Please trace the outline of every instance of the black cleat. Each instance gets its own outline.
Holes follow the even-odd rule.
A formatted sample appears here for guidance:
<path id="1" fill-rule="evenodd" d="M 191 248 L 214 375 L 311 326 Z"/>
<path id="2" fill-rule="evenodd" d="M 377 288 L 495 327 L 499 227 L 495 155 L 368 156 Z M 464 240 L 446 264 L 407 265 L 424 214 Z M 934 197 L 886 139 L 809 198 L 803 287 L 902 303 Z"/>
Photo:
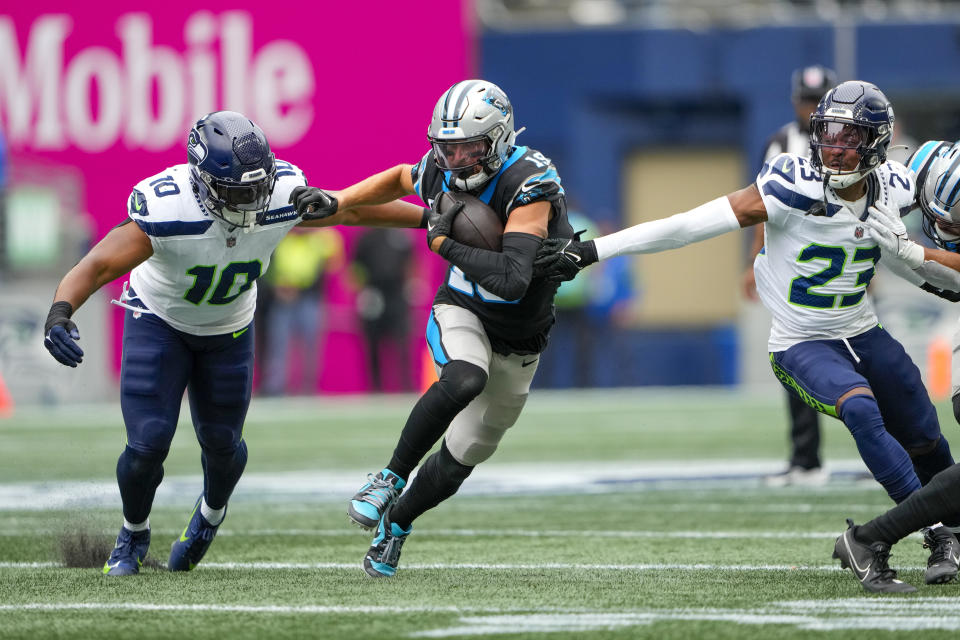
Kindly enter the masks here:
<path id="1" fill-rule="evenodd" d="M 956 578 L 960 567 L 960 543 L 952 532 L 944 526 L 933 528 L 924 529 L 924 548 L 931 549 L 924 577 L 926 584 L 940 584 L 950 582 Z"/>
<path id="2" fill-rule="evenodd" d="M 906 593 L 915 592 L 916 588 L 909 584 L 898 580 L 896 571 L 889 567 L 890 545 L 879 541 L 868 545 L 858 541 L 854 536 L 855 526 L 852 520 L 847 519 L 848 529 L 836 540 L 833 558 L 840 559 L 842 567 L 851 569 L 866 591 L 876 593 Z"/>

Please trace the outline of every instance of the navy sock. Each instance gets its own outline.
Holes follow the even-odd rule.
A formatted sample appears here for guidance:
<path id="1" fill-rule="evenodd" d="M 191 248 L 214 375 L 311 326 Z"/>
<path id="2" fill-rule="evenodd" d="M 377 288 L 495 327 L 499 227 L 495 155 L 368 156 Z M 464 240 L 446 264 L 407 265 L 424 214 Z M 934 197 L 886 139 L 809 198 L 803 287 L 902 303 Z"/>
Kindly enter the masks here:
<path id="1" fill-rule="evenodd" d="M 163 462 L 168 452 L 148 454 L 137 451 L 127 446 L 118 459 L 116 471 L 123 507 L 124 518 L 130 523 L 142 523 L 149 517 L 156 490 L 163 478 Z"/>
<path id="2" fill-rule="evenodd" d="M 204 450 L 201 456 L 201 460 L 204 473 L 204 494 L 208 506 L 214 509 L 219 509 L 225 506 L 242 474 L 246 464 L 248 455 L 245 441 L 241 440 L 233 452 L 227 455 L 220 455 Z"/>
<path id="3" fill-rule="evenodd" d="M 856 395 L 846 400 L 841 407 L 841 418 L 853 436 L 862 459 L 875 478 L 884 488 L 895 502 L 900 503 L 921 486 L 909 456 L 902 446 L 886 431 L 875 397 L 864 395 Z"/>
<path id="4" fill-rule="evenodd" d="M 953 465 L 954 463 L 947 440 L 941 435 L 934 449 L 921 455 L 917 455 L 912 458 L 914 467 L 917 475 L 922 485 L 925 485 L 937 474 Z"/>

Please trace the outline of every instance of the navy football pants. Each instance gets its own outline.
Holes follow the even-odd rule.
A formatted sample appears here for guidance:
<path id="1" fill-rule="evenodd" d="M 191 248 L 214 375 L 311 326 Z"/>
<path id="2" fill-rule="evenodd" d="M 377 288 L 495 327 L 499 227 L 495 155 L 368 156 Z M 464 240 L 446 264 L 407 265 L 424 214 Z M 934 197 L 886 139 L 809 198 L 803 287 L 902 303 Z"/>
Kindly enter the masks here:
<path id="1" fill-rule="evenodd" d="M 902 467 L 908 453 L 918 474 L 925 480 L 953 463 L 946 440 L 942 438 L 936 411 L 922 382 L 920 372 L 899 343 L 880 326 L 846 340 L 812 340 L 800 343 L 784 351 L 771 354 L 771 362 L 775 373 L 785 387 L 822 413 L 842 418 L 857 440 L 858 447 L 868 467 L 898 502 L 906 497 L 905 493 L 920 486 L 916 479 L 889 480 L 904 486 L 895 488 L 884 482 L 885 477 L 903 473 L 893 467 Z M 871 418 L 869 407 L 855 395 L 837 412 L 836 403 L 846 392 L 859 387 L 872 389 L 876 404 Z M 861 430 L 873 429 L 871 436 Z M 876 424 L 861 424 L 873 420 Z"/>
<path id="2" fill-rule="evenodd" d="M 121 406 L 127 433 L 127 448 L 118 464 L 118 478 L 124 503 L 125 517 L 132 522 L 141 522 L 148 515 L 154 492 L 162 477 L 162 463 L 169 450 L 177 425 L 183 394 L 187 389 L 195 432 L 202 449 L 205 494 L 209 505 L 217 509 L 225 504 L 246 463 L 246 447 L 242 440 L 242 429 L 251 397 L 254 353 L 254 329 L 252 324 L 242 331 L 213 336 L 194 336 L 174 329 L 154 315 L 144 314 L 137 319 L 129 309 L 125 314 L 121 379 Z"/>

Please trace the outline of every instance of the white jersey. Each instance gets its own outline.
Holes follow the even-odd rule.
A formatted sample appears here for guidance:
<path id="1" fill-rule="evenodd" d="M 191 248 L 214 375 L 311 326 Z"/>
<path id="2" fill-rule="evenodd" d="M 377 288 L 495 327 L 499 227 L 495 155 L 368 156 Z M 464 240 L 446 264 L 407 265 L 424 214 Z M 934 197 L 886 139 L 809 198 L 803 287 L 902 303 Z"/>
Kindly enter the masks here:
<path id="1" fill-rule="evenodd" d="M 877 325 L 878 320 L 866 290 L 881 254 L 862 221 L 869 201 L 881 201 L 894 210 L 908 211 L 914 197 L 914 180 L 908 169 L 896 162 L 888 162 L 876 169 L 869 179 L 868 195 L 853 203 L 839 199 L 830 187 L 825 189 L 822 175 L 814 170 L 807 159 L 793 154 L 781 154 L 765 164 L 756 181 L 768 215 L 765 225 L 765 248 L 755 257 L 754 268 L 758 295 L 773 316 L 768 348 L 772 352 L 782 351 L 797 343 L 809 340 L 846 338 L 858 335 Z"/>
<path id="2" fill-rule="evenodd" d="M 215 335 L 236 331 L 248 325 L 253 319 L 257 296 L 256 279 L 266 273 L 273 250 L 292 227 L 300 222 L 300 217 L 287 200 L 293 188 L 307 184 L 303 174 L 296 166 L 277 160 L 277 179 L 268 208 L 261 221 L 250 229 L 234 228 L 209 213 L 199 202 L 192 189 L 188 164 L 176 165 L 137 184 L 128 202 L 128 215 L 150 238 L 154 253 L 150 258 L 133 269 L 130 274 L 130 286 L 144 306 L 175 329 L 194 335 Z"/>

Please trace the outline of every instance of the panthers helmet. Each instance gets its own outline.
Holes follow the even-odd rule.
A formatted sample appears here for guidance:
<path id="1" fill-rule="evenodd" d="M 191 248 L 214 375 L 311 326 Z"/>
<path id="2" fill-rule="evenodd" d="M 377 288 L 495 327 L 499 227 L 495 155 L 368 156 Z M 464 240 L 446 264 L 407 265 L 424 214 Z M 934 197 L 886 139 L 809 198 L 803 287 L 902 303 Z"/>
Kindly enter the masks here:
<path id="1" fill-rule="evenodd" d="M 924 231 L 937 245 L 949 250 L 956 251 L 960 245 L 960 142 L 928 141 L 917 150 L 908 162 L 909 167 L 916 177 L 917 185 L 917 201 L 924 217 Z"/>
<path id="2" fill-rule="evenodd" d="M 811 165 L 826 176 L 828 184 L 834 188 L 845 188 L 863 179 L 884 162 L 893 133 L 894 113 L 891 103 L 875 85 L 861 81 L 847 81 L 836 86 L 824 95 L 810 119 Z M 859 159 L 857 166 L 851 170 L 839 169 L 823 166 L 822 150 L 830 148 L 856 149 Z"/>
<path id="3" fill-rule="evenodd" d="M 248 118 L 239 113 L 230 111 L 217 111 L 200 118 L 191 130 L 188 139 L 187 152 L 194 192 L 201 203 L 209 212 L 232 226 L 251 228 L 268 208 L 276 178 L 275 157 L 262 130 Z"/>
<path id="4" fill-rule="evenodd" d="M 514 115 L 512 105 L 504 92 L 495 84 L 482 80 L 467 80 L 455 84 L 442 95 L 436 104 L 428 131 L 428 138 L 433 148 L 437 166 L 445 173 L 449 187 L 464 191 L 471 191 L 483 185 L 496 175 L 511 152 L 517 133 L 514 129 Z"/>

